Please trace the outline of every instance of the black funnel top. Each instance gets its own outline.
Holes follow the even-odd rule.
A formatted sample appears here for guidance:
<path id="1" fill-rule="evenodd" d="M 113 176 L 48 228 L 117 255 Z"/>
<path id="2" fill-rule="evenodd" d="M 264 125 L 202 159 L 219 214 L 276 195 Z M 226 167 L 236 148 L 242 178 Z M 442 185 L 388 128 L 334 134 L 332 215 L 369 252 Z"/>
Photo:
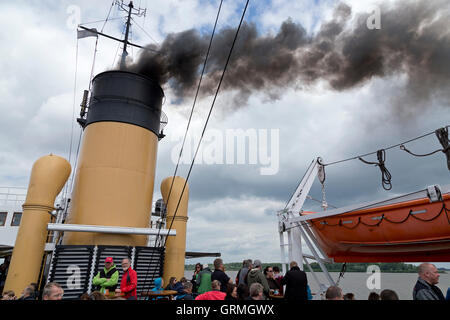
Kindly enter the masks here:
<path id="1" fill-rule="evenodd" d="M 125 71 L 108 71 L 99 74 L 91 81 L 93 86 L 86 122 L 86 126 L 92 123 L 106 121 L 119 122 L 133 124 L 150 130 L 157 135 L 159 135 L 162 100 L 164 96 L 164 92 L 158 83 L 147 77 L 139 74 Z"/>

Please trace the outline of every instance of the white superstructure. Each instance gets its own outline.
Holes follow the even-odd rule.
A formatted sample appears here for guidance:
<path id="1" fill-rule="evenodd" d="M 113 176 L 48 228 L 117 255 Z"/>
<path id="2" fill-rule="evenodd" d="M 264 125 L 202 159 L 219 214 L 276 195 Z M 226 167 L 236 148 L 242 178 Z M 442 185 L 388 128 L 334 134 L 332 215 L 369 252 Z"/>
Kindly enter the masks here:
<path id="1" fill-rule="evenodd" d="M 25 200 L 27 188 L 17 187 L 0 187 L 0 258 L 6 255 L 10 255 L 14 246 L 22 215 L 22 206 Z"/>

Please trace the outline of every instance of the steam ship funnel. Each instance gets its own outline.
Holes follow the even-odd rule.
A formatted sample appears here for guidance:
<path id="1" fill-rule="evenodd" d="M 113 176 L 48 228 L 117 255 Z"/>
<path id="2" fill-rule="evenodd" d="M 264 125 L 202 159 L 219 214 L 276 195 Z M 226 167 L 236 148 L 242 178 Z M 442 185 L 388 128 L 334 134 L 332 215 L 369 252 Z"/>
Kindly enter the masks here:
<path id="1" fill-rule="evenodd" d="M 186 226 L 188 218 L 187 213 L 188 207 L 189 189 L 187 183 L 183 193 L 183 188 L 186 182 L 184 178 L 177 176 L 175 178 L 171 177 L 164 179 L 161 184 L 161 191 L 163 199 L 166 205 L 167 219 L 167 229 L 172 225 L 172 229 L 176 230 L 176 236 L 168 237 L 166 243 L 163 273 L 164 277 L 164 283 L 169 283 L 170 276 L 179 279 L 184 276 L 186 241 Z M 173 180 L 172 190 L 170 192 L 171 186 Z"/>
<path id="2" fill-rule="evenodd" d="M 162 101 L 164 94 L 160 86 L 148 77 L 125 71 L 109 71 L 98 74 L 93 80 L 91 96 L 86 119 L 79 122 L 85 127 L 76 171 L 70 211 L 66 223 L 73 224 L 149 228 L 153 193 Z M 146 246 L 149 238 L 144 235 L 66 232 L 63 239 L 64 245 L 97 245 Z"/>
<path id="3" fill-rule="evenodd" d="M 47 235 L 47 225 L 50 221 L 56 196 L 60 193 L 71 172 L 71 167 L 69 162 L 63 158 L 53 155 L 50 155 L 39 158 L 34 164 L 32 170 L 25 203 L 23 205 L 23 213 L 15 244 L 4 291 L 13 290 L 18 296 L 26 286 L 33 282 L 37 283 L 43 256 Z"/>

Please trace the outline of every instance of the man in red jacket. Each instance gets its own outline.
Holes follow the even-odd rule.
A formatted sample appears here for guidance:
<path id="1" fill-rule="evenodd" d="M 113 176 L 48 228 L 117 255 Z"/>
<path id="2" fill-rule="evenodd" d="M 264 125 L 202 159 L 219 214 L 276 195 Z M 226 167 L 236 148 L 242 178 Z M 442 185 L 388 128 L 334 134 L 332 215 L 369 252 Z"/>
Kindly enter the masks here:
<path id="1" fill-rule="evenodd" d="M 120 288 L 121 293 L 125 294 L 124 295 L 123 297 L 128 300 L 137 300 L 137 295 L 136 291 L 137 283 L 137 275 L 136 271 L 133 270 L 130 265 L 130 259 L 126 258 L 122 260 L 122 266 L 124 273 L 123 272 Z"/>
<path id="2" fill-rule="evenodd" d="M 226 293 L 225 292 L 221 292 L 220 289 L 221 283 L 217 280 L 215 280 L 211 282 L 212 290 L 199 295 L 194 299 L 197 300 L 224 300 L 226 295 Z"/>

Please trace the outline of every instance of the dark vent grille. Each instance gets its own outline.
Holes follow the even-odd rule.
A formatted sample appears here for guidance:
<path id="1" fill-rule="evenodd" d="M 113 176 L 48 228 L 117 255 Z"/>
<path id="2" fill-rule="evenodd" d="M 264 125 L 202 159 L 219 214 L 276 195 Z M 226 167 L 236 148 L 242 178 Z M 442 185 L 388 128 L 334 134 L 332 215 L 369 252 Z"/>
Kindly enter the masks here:
<path id="1" fill-rule="evenodd" d="M 121 261 L 124 257 L 134 261 L 133 268 L 137 272 L 138 280 L 137 292 L 139 297 L 141 292 L 146 291 L 152 288 L 156 278 L 162 275 L 164 255 L 164 248 L 116 246 L 61 246 L 56 246 L 52 260 L 51 267 L 48 278 L 49 282 L 56 282 L 60 284 L 64 290 L 64 299 L 78 299 L 84 293 L 89 292 L 90 286 L 92 279 L 104 265 L 105 257 L 112 257 L 119 273 L 119 278 L 118 287 L 120 287 L 120 283 L 123 272 L 121 266 Z"/>
<path id="2" fill-rule="evenodd" d="M 56 282 L 61 285 L 64 290 L 64 299 L 78 299 L 87 289 L 89 283 L 90 273 L 92 266 L 92 262 L 94 246 L 57 246 L 54 253 L 49 278 L 49 282 Z"/>
<path id="3" fill-rule="evenodd" d="M 135 258 L 135 263 L 134 263 L 138 278 L 138 282 L 137 293 L 139 298 L 141 292 L 145 292 L 153 288 L 155 279 L 162 276 L 163 269 L 164 253 L 164 249 L 162 248 L 136 247 Z"/>

